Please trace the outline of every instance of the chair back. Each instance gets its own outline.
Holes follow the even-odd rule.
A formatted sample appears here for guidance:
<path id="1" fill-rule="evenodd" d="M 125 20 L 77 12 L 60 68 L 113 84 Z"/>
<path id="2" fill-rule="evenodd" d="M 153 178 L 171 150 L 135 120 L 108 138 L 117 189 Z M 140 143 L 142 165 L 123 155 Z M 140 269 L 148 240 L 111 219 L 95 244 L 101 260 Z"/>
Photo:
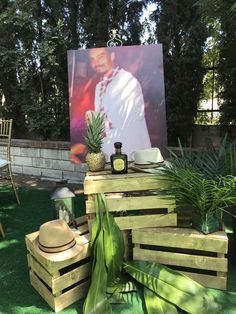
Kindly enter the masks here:
<path id="1" fill-rule="evenodd" d="M 12 127 L 12 119 L 6 120 L 0 118 L 0 139 L 4 139 L 0 142 L 0 156 L 8 161 L 10 161 L 10 151 L 11 145 Z"/>

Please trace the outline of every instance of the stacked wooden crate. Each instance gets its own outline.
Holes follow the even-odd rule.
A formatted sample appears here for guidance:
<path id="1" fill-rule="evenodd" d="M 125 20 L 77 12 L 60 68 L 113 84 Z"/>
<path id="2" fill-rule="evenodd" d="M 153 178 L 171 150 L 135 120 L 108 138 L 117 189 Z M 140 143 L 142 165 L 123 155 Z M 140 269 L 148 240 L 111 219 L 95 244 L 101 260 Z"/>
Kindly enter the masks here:
<path id="1" fill-rule="evenodd" d="M 31 284 L 55 312 L 57 312 L 61 310 L 84 297 L 87 292 L 89 284 L 90 268 L 90 264 L 89 241 L 90 239 L 87 222 L 87 217 L 85 216 L 76 219 L 78 230 L 75 232 L 81 235 L 77 239 L 78 244 L 83 245 L 83 249 L 81 253 L 73 258 L 65 259 L 64 261 L 58 262 L 51 261 L 39 254 L 37 252 L 34 247 L 34 241 L 39 233 L 39 231 L 26 235 L 26 245 L 28 252 L 27 256 L 29 269 L 30 279 Z"/>
<path id="2" fill-rule="evenodd" d="M 123 232 L 126 244 L 126 248 L 128 248 L 128 235 L 127 231 L 134 229 L 156 227 L 173 226 L 177 226 L 177 216 L 174 211 L 175 207 L 175 201 L 173 197 L 167 197 L 164 199 L 155 193 L 157 190 L 165 187 L 164 182 L 161 180 L 160 175 L 134 172 L 130 170 L 128 174 L 116 175 L 112 175 L 110 169 L 96 173 L 88 173 L 85 178 L 84 183 L 84 192 L 88 197 L 86 204 L 86 211 L 91 221 L 95 212 L 94 203 L 94 195 L 98 193 L 104 193 L 108 204 L 109 210 L 114 216 L 119 227 Z M 130 257 L 130 252 L 126 252 L 126 257 Z"/>
<path id="3" fill-rule="evenodd" d="M 134 259 L 141 260 L 156 261 L 187 274 L 195 280 L 208 287 L 226 289 L 227 281 L 227 260 L 226 256 L 228 248 L 228 240 L 227 235 L 223 232 L 218 232 L 213 234 L 207 235 L 202 234 L 191 228 L 177 228 L 177 215 L 174 211 L 175 207 L 175 200 L 171 196 L 165 199 L 156 194 L 157 190 L 166 188 L 166 184 L 159 174 L 154 174 L 135 172 L 129 169 L 129 173 L 122 175 L 112 175 L 110 169 L 97 173 L 88 173 L 85 178 L 84 185 L 84 193 L 88 195 L 88 199 L 86 203 L 86 211 L 90 219 L 94 217 L 95 209 L 93 203 L 94 195 L 98 193 L 105 193 L 109 209 L 113 214 L 118 225 L 123 232 L 125 240 L 126 250 L 125 258 L 131 258 L 132 254 L 130 254 L 129 249 L 133 250 L 133 256 Z M 189 226 L 189 220 L 184 225 L 182 219 L 181 226 Z M 132 240 L 126 232 L 131 230 Z M 131 246 L 128 240 L 132 241 Z"/>
<path id="4" fill-rule="evenodd" d="M 226 256 L 228 249 L 228 238 L 224 231 L 220 231 L 207 235 L 205 235 L 193 229 L 187 228 L 150 228 L 148 229 L 133 230 L 132 235 L 132 240 L 134 245 L 133 258 L 137 260 L 155 261 L 180 271 L 200 283 L 207 287 L 222 289 L 226 289 L 227 281 L 227 260 Z"/>

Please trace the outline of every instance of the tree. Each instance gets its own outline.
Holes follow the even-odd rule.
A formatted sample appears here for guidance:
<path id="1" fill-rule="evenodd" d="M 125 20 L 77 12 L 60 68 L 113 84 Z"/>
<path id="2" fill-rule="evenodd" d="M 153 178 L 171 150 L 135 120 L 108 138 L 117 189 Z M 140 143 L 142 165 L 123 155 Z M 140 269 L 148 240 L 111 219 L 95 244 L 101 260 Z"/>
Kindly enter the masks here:
<path id="1" fill-rule="evenodd" d="M 157 8 L 152 15 L 152 19 L 155 23 L 156 27 L 156 37 L 157 41 L 163 44 L 165 79 L 167 116 L 168 136 L 169 145 L 177 144 L 177 138 L 180 137 L 182 141 L 187 143 L 191 136 L 194 123 L 194 119 L 196 115 L 198 103 L 202 89 L 202 82 L 205 71 L 201 65 L 205 41 L 207 37 L 207 29 L 203 22 L 197 9 L 193 5 L 195 0 L 171 1 L 159 0 L 157 3 Z"/>
<path id="2" fill-rule="evenodd" d="M 21 107 L 22 91 L 19 87 L 20 79 L 19 71 L 22 69 L 23 56 L 22 51 L 18 37 L 21 28 L 28 28 L 27 18 L 15 10 L 14 3 L 8 0 L 2 0 L 0 6 L 0 93 L 4 106 L 0 106 L 0 113 L 2 117 L 14 119 L 15 133 L 24 126 L 24 115 Z M 31 36 L 29 32 L 27 36 Z"/>
<path id="3" fill-rule="evenodd" d="M 1 109 L 1 115 L 14 118 L 15 136 L 26 136 L 25 131 L 22 135 L 23 126 L 27 127 L 30 136 L 39 137 L 45 139 L 49 137 L 53 138 L 68 139 L 69 129 L 68 101 L 67 86 L 67 66 L 66 53 L 69 48 L 76 48 L 79 40 L 78 12 L 79 8 L 77 0 L 72 0 L 68 1 L 42 0 L 33 1 L 27 0 L 17 0 L 13 1 L 5 0 L 1 2 L 0 11 L 0 30 L 1 34 L 0 45 L 0 52 L 2 57 L 0 63 L 1 74 L 0 75 L 0 86 L 1 92 L 5 99 L 4 105 Z"/>
<path id="4" fill-rule="evenodd" d="M 112 28 L 116 28 L 121 36 L 124 45 L 139 44 L 141 43 L 141 37 L 143 30 L 140 18 L 146 6 L 151 0 L 140 1 L 128 0 L 129 1 L 121 0 L 110 0 L 112 1 L 104 0 L 103 1 L 97 0 L 84 0 L 83 3 L 81 11 L 82 19 L 82 25 L 84 29 L 86 48 L 97 47 L 105 47 L 109 38 L 109 33 Z"/>
<path id="5" fill-rule="evenodd" d="M 236 112 L 235 108 L 236 104 L 236 88 L 235 90 L 236 82 L 236 22 L 232 23 L 226 16 L 222 16 L 220 20 L 221 22 L 221 30 L 220 53 L 219 64 L 218 68 L 219 76 L 220 83 L 222 87 L 222 92 L 220 93 L 221 103 L 220 107 L 221 113 L 220 122 L 224 125 L 229 125 L 233 124 L 236 125 Z M 233 0 L 227 1 L 227 5 L 233 4 Z"/>
<path id="6" fill-rule="evenodd" d="M 214 25 L 220 24 L 219 41 L 217 48 L 219 52 L 219 61 L 218 66 L 219 82 L 221 89 L 219 96 L 221 100 L 220 108 L 221 112 L 220 122 L 225 126 L 232 124 L 236 124 L 236 112 L 235 108 L 236 98 L 236 92 L 235 88 L 236 82 L 236 16 L 236 0 L 197 0 L 196 5 L 200 7 L 202 15 L 204 16 L 206 21 L 212 18 L 219 22 Z"/>

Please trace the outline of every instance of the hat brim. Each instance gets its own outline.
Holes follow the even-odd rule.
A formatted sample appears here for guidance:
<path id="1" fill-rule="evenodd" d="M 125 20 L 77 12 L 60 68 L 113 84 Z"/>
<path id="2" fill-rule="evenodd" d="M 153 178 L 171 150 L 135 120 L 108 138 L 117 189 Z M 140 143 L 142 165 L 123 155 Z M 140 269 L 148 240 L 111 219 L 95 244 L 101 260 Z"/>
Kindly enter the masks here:
<path id="1" fill-rule="evenodd" d="M 37 236 L 32 242 L 32 243 L 37 254 L 51 261 L 58 262 L 60 262 L 74 257 L 82 252 L 83 248 L 83 246 L 82 246 L 77 243 L 72 247 L 71 248 L 61 252 L 55 253 L 47 253 L 43 251 L 39 248 L 39 236 Z M 75 235 L 75 241 L 76 239 L 76 238 L 81 237 L 77 234 L 73 234 Z"/>
<path id="2" fill-rule="evenodd" d="M 135 171 L 147 173 L 156 174 L 161 174 L 161 170 L 165 169 L 163 167 L 163 166 L 168 167 L 169 167 L 169 163 L 168 161 L 164 161 L 160 164 L 159 162 L 157 166 L 143 167 L 138 166 L 137 164 L 133 163 L 130 165 L 130 168 Z"/>
<path id="3" fill-rule="evenodd" d="M 155 163 L 153 162 L 154 163 L 149 162 L 151 163 L 141 164 L 136 164 L 134 161 L 134 166 L 142 169 L 147 169 L 158 168 L 164 165 L 164 159 L 163 161 Z"/>

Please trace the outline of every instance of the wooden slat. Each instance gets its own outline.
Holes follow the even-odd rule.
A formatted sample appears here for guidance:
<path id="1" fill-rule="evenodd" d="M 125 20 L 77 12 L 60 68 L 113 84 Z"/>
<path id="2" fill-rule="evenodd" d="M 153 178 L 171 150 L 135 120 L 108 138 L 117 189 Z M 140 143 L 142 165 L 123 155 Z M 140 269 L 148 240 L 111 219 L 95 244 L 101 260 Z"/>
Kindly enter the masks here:
<path id="1" fill-rule="evenodd" d="M 162 264 L 167 265 L 171 265 L 198 269 L 205 270 L 218 271 L 227 272 L 227 259 L 225 258 L 212 257 L 206 256 L 202 256 L 191 254 L 187 254 L 171 252 L 166 252 L 158 251 L 143 249 L 139 249 L 135 247 L 133 250 L 133 256 L 134 260 L 156 261 Z"/>
<path id="2" fill-rule="evenodd" d="M 90 177 L 84 180 L 84 193 L 88 195 L 88 194 L 92 194 L 112 192 L 123 192 L 134 191 L 149 190 L 153 190 L 160 189 L 166 187 L 166 183 L 160 179 L 157 175 L 150 174 L 142 176 L 135 174 L 137 176 L 125 175 L 119 175 L 119 177 L 115 177 L 111 175 L 104 176 L 100 179 L 96 179 L 99 177 Z"/>
<path id="3" fill-rule="evenodd" d="M 226 277 L 226 273 L 222 270 L 221 270 L 217 272 L 217 276 L 222 277 Z M 224 254 L 220 253 L 218 253 L 217 256 L 219 258 L 223 258 L 226 256 Z"/>
<path id="4" fill-rule="evenodd" d="M 202 285 L 206 287 L 224 290 L 226 290 L 227 286 L 227 278 L 223 277 L 207 275 L 203 274 L 199 274 L 188 272 L 181 271 L 181 273 L 187 276 L 196 281 Z"/>
<path id="5" fill-rule="evenodd" d="M 54 295 L 58 292 L 59 292 L 68 287 L 69 287 L 83 279 L 89 277 L 90 273 L 91 262 L 90 264 L 90 262 L 76 268 L 69 272 L 57 278 L 53 279 L 52 280 L 52 292 Z"/>
<path id="6" fill-rule="evenodd" d="M 87 216 L 85 215 L 80 217 L 75 218 L 75 219 L 77 225 L 86 224 L 87 222 Z"/>
<path id="7" fill-rule="evenodd" d="M 205 235 L 193 229 L 183 228 L 151 228 L 147 230 L 132 230 L 132 242 L 141 244 L 161 246 L 168 247 L 198 250 L 212 252 L 221 253 L 226 254 L 228 250 L 228 239 L 226 233 L 222 231 L 216 232 L 212 234 Z"/>
<path id="8" fill-rule="evenodd" d="M 169 214 L 161 214 L 149 215 L 129 216 L 115 217 L 115 220 L 121 230 L 137 229 L 140 228 L 155 227 L 176 226 L 177 224 L 177 214 L 173 213 Z"/>
<path id="9" fill-rule="evenodd" d="M 142 210 L 149 209 L 168 208 L 168 212 L 174 210 L 175 206 L 175 201 L 173 198 L 168 199 L 164 199 L 157 195 L 152 195 L 152 196 L 130 197 L 125 197 L 109 198 L 109 196 L 106 196 L 107 202 L 109 209 L 110 212 L 115 211 L 126 211 L 144 209 Z M 93 201 L 86 201 L 86 212 L 89 213 L 94 213 L 95 211 L 94 205 Z"/>
<path id="10" fill-rule="evenodd" d="M 86 224 L 81 225 L 77 227 L 77 229 L 76 233 L 79 234 L 79 235 L 88 233 L 89 231 L 87 221 Z"/>
<path id="11" fill-rule="evenodd" d="M 27 257 L 28 261 L 28 265 L 35 274 L 40 278 L 50 287 L 52 287 L 52 275 L 47 272 L 44 267 L 41 266 L 35 259 L 32 255 L 28 254 Z"/>
<path id="12" fill-rule="evenodd" d="M 30 273 L 30 280 L 31 284 L 34 288 L 48 304 L 52 309 L 55 309 L 54 302 L 54 298 L 52 294 L 48 289 L 37 277 L 31 270 Z"/>
<path id="13" fill-rule="evenodd" d="M 75 302 L 81 299 L 86 296 L 88 289 L 89 285 L 89 281 L 86 281 L 80 285 L 73 288 L 59 296 L 60 297 L 55 298 L 54 303 L 55 301 L 55 312 L 58 312 L 63 309 Z"/>
<path id="14" fill-rule="evenodd" d="M 88 172 L 85 177 L 85 180 L 94 180 L 92 181 L 101 180 L 112 179 L 131 178 L 143 178 L 151 176 L 149 175 L 153 176 L 152 174 L 146 173 L 133 172 L 125 174 L 115 174 L 115 175 L 111 173 L 111 169 L 109 170 L 110 169 L 99 172 Z M 155 176 L 161 177 L 160 176 L 160 175 L 153 174 Z"/>
<path id="15" fill-rule="evenodd" d="M 35 289 L 48 304 L 55 312 L 58 312 L 63 309 L 75 302 L 83 298 L 86 294 L 88 289 L 89 283 L 89 281 L 87 281 L 78 286 L 75 287 L 57 297 L 54 297 L 50 291 L 47 288 L 37 277 L 31 270 L 30 273 L 30 281 L 32 285 Z"/>

